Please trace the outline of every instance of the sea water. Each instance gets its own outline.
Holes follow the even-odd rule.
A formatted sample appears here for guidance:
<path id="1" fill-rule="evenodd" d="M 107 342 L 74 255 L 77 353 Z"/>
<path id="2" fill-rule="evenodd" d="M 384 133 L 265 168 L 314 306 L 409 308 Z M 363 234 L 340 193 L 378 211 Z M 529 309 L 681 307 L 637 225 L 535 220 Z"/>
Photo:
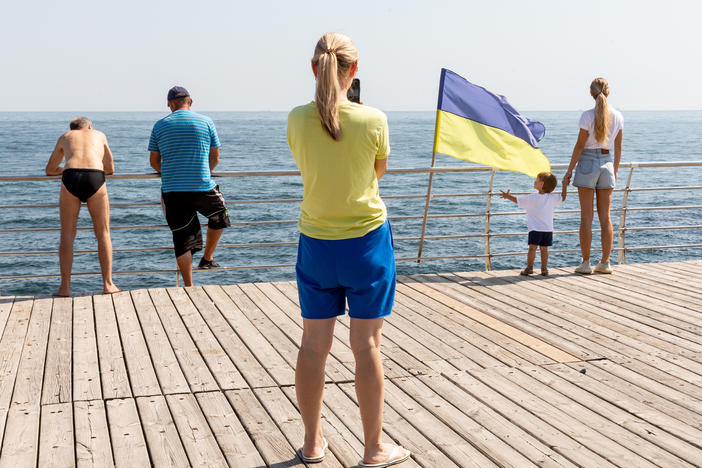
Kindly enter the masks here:
<path id="1" fill-rule="evenodd" d="M 202 112 L 214 119 L 222 145 L 219 171 L 296 170 L 286 142 L 286 112 Z M 624 111 L 623 162 L 680 161 L 702 160 L 702 111 Z M 0 175 L 41 175 L 56 142 L 76 113 L 0 113 Z M 106 134 L 115 159 L 116 173 L 151 173 L 147 143 L 153 123 L 165 113 L 89 113 L 95 127 Z M 431 165 L 435 112 L 388 112 L 391 148 L 389 168 L 425 168 Z M 137 227 L 166 224 L 159 206 L 130 207 L 112 206 L 111 213 L 113 249 L 172 247 L 170 231 Z M 226 201 L 301 198 L 302 186 L 299 176 L 216 178 Z M 545 124 L 547 133 L 540 144 L 552 164 L 568 164 L 577 133 L 580 111 L 534 112 L 524 114 Z M 296 245 L 273 247 L 222 248 L 216 251 L 215 259 L 226 267 L 295 263 Z M 0 182 L 1 206 L 57 204 L 60 180 L 40 181 Z M 220 244 L 296 243 L 298 234 L 296 223 L 236 226 L 224 231 Z M 700 186 L 702 168 L 636 168 L 632 181 L 633 188 Z M 0 255 L 0 277 L 57 274 L 59 270 L 57 254 L 40 255 Z M 160 200 L 160 181 L 156 179 L 107 180 L 111 203 L 154 203 Z M 288 220 L 297 220 L 299 203 L 229 205 L 229 216 L 234 223 Z M 701 225 L 702 209 L 633 211 L 626 216 L 627 227 Z M 626 236 L 626 247 L 702 244 L 702 229 L 631 231 Z M 196 284 L 221 284 L 294 279 L 294 268 L 195 273 Z M 58 208 L 0 209 L 0 230 L 59 226 Z M 148 252 L 114 252 L 114 271 L 172 270 L 176 267 L 172 250 Z M 57 251 L 60 237 L 58 231 L 22 233 L 0 233 L 0 252 Z M 701 190 L 632 191 L 628 202 L 630 207 L 657 207 L 679 205 L 700 205 Z M 434 178 L 433 193 L 482 193 L 489 189 L 490 172 L 438 174 Z M 482 237 L 425 241 L 423 257 L 482 255 L 485 250 Z M 471 259 L 397 262 L 399 274 L 479 270 L 486 268 L 484 259 Z M 484 216 L 428 219 L 426 236 L 482 234 L 486 228 Z M 424 174 L 387 174 L 380 183 L 381 195 L 426 195 L 428 175 Z M 429 215 L 485 213 L 486 196 L 436 198 L 431 201 Z M 417 257 L 419 241 L 402 239 L 419 237 L 422 219 L 399 219 L 392 222 L 397 258 Z M 59 284 L 58 278 L 0 281 L 0 295 L 43 294 L 53 291 Z M 702 255 L 700 248 L 668 250 L 658 249 L 627 252 L 627 262 L 694 260 Z M 115 284 L 126 289 L 174 286 L 175 274 L 115 275 Z M 422 217 L 426 200 L 421 198 L 386 199 L 389 217 Z M 532 192 L 533 179 L 519 173 L 497 172 L 493 191 Z M 555 231 L 578 230 L 578 195 L 572 192 L 560 210 L 575 212 L 556 214 Z M 492 217 L 490 230 L 494 233 L 518 233 L 526 231 L 525 215 Z M 491 253 L 525 252 L 526 235 L 492 238 Z M 75 254 L 73 272 L 99 272 L 96 253 Z M 78 276 L 71 281 L 74 294 L 101 290 L 99 276 Z M 524 255 L 492 258 L 492 269 L 523 268 Z M 552 250 L 578 249 L 578 234 L 556 234 Z M 578 253 L 552 253 L 550 266 L 574 266 L 580 261 Z M 88 229 L 77 233 L 75 250 L 96 250 L 94 234 Z M 493 196 L 491 212 L 521 212 L 512 202 Z M 473 164 L 439 155 L 436 164 L 440 167 L 467 167 Z M 88 210 L 83 205 L 77 225 L 91 227 Z M 630 169 L 621 168 L 616 189 L 624 188 Z M 612 207 L 616 209 L 622 205 L 622 192 L 615 192 Z M 593 248 L 599 248 L 599 233 L 593 234 Z M 620 215 L 613 213 L 613 224 L 617 228 Z M 557 171 L 559 191 L 563 171 Z M 116 229 L 122 226 L 138 226 L 131 229 Z M 196 253 L 194 263 L 202 256 Z"/>

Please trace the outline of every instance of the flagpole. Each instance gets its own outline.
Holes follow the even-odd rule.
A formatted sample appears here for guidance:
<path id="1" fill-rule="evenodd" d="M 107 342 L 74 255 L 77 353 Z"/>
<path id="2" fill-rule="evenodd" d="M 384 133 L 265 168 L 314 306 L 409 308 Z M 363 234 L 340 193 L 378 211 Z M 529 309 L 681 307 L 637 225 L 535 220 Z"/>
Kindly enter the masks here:
<path id="1" fill-rule="evenodd" d="M 432 170 L 429 175 L 427 192 L 421 232 L 418 252 L 417 257 L 417 263 L 420 263 L 422 254 L 425 235 L 429 208 L 431 197 L 434 172 Z M 441 115 L 440 109 L 437 109 L 437 112 L 435 122 L 435 130 L 433 147 L 431 168 L 435 168 L 436 155 L 438 143 L 438 133 Z"/>

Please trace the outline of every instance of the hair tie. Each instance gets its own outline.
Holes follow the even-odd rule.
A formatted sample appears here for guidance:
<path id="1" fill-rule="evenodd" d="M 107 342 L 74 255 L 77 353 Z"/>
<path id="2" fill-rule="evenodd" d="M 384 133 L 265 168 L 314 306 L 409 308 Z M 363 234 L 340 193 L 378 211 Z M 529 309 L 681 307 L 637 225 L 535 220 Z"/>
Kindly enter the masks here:
<path id="1" fill-rule="evenodd" d="M 326 53 L 330 53 L 334 54 L 336 53 L 335 50 L 334 50 L 330 48 L 326 50 Z"/>

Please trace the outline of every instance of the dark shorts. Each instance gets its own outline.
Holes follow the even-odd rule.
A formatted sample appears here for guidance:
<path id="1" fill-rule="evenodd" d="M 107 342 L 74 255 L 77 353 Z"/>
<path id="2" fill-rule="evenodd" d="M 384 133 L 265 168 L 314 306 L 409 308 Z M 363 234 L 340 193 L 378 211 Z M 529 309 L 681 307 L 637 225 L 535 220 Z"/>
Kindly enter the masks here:
<path id="1" fill-rule="evenodd" d="M 528 236 L 528 245 L 551 246 L 552 244 L 552 238 L 553 234 L 552 232 L 534 231 L 529 231 Z"/>
<path id="2" fill-rule="evenodd" d="M 172 232 L 175 256 L 179 257 L 189 251 L 193 253 L 202 249 L 203 244 L 200 223 L 197 214 L 198 212 L 208 218 L 208 229 L 222 229 L 231 225 L 225 203 L 217 185 L 214 189 L 204 192 L 172 192 L 162 193 L 162 204 L 167 223 Z"/>
<path id="3" fill-rule="evenodd" d="M 85 202 L 99 190 L 105 182 L 105 178 L 104 171 L 96 169 L 85 169 L 69 168 L 62 171 L 62 182 L 69 193 L 78 198 L 81 202 Z"/>
<path id="4" fill-rule="evenodd" d="M 382 226 L 359 238 L 336 240 L 322 240 L 300 234 L 296 270 L 299 298 L 303 317 L 310 319 L 325 319 L 344 314 L 346 302 L 348 300 L 349 316 L 354 318 L 371 319 L 384 317 L 390 315 L 394 302 L 396 274 L 392 233 L 387 220 Z"/>

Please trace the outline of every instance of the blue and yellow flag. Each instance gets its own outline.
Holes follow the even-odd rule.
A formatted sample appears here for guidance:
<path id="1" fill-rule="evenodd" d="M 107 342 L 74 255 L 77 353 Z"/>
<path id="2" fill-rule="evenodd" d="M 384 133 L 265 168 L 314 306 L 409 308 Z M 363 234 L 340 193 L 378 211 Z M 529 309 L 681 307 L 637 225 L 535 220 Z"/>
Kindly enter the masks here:
<path id="1" fill-rule="evenodd" d="M 550 170 L 550 164 L 538 146 L 538 142 L 545 134 L 545 127 L 539 122 L 531 121 L 523 116 L 509 104 L 504 96 L 496 95 L 485 89 L 473 84 L 450 70 L 442 69 L 441 75 L 437 113 L 434 152 L 504 170 L 520 172 L 534 177 L 540 172 Z"/>

